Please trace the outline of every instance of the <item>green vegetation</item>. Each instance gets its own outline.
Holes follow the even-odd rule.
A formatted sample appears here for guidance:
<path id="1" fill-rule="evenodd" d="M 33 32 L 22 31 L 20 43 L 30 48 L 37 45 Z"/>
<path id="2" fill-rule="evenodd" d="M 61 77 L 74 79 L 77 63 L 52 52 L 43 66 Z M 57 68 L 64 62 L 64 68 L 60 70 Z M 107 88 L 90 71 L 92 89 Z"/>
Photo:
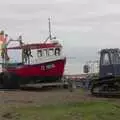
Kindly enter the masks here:
<path id="1" fill-rule="evenodd" d="M 13 111 L 15 111 L 17 113 L 18 117 L 19 120 L 120 120 L 120 107 L 119 103 L 115 103 L 112 101 L 100 101 L 96 102 L 87 102 L 73 103 L 63 104 L 53 105 L 39 106 L 35 107 L 31 106 L 27 107 L 19 107 L 15 108 L 14 106 Z M 16 119 L 17 118 L 12 118 L 12 120 Z M 12 112 L 11 114 L 13 114 Z"/>

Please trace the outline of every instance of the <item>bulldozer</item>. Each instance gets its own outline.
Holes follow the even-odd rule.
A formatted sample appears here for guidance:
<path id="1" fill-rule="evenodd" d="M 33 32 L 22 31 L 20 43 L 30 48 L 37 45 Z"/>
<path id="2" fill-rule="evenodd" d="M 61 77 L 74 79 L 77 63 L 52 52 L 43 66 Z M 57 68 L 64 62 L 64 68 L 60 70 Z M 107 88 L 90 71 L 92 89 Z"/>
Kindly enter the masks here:
<path id="1" fill-rule="evenodd" d="M 90 93 L 95 96 L 111 96 L 120 95 L 120 49 L 116 48 L 111 48 L 107 49 L 103 49 L 99 52 L 100 54 L 99 71 L 99 73 L 98 78 L 94 79 L 92 79 L 90 83 L 91 83 L 90 88 Z"/>

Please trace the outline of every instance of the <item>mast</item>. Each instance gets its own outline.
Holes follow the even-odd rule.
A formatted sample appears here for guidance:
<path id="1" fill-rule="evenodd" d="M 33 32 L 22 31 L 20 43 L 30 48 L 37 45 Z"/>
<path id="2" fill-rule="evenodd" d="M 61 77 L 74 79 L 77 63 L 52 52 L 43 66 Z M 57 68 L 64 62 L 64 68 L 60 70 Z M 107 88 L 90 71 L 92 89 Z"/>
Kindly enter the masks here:
<path id="1" fill-rule="evenodd" d="M 52 40 L 51 29 L 51 23 L 50 18 L 48 18 L 49 24 L 49 39 Z"/>
<path id="2" fill-rule="evenodd" d="M 56 39 L 56 37 L 52 37 L 51 30 L 51 23 L 50 18 L 48 18 L 49 24 L 48 23 L 49 27 L 49 36 L 47 38 L 44 42 L 45 43 L 49 40 L 47 39 L 53 40 L 51 39 Z"/>

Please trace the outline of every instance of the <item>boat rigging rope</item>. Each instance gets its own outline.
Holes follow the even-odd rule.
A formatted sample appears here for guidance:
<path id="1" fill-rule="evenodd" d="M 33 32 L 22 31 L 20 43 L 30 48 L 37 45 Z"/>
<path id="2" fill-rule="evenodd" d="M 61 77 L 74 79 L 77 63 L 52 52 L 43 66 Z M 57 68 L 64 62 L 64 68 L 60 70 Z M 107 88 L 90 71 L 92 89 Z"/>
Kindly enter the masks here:
<path id="1" fill-rule="evenodd" d="M 29 58 L 32 57 L 33 57 L 31 53 L 31 51 L 30 47 L 25 47 L 23 50 L 23 57 L 25 61 L 25 63 L 29 62 Z"/>

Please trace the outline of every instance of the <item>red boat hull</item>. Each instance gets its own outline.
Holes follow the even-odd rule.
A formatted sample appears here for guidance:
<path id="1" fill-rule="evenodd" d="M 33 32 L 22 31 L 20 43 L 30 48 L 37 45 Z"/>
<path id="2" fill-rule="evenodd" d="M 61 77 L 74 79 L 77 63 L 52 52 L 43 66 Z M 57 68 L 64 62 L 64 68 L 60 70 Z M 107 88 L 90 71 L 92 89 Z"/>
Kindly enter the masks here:
<path id="1" fill-rule="evenodd" d="M 13 73 L 15 75 L 19 78 L 21 78 L 21 82 L 23 83 L 27 83 L 25 82 L 29 83 L 32 79 L 32 81 L 36 81 L 36 80 L 40 82 L 53 82 L 58 80 L 63 76 L 65 64 L 66 63 L 66 59 L 62 59 L 54 61 L 53 61 L 40 64 L 26 65 L 21 65 L 16 67 L 10 68 L 7 69 L 7 70 L 9 73 Z"/>

